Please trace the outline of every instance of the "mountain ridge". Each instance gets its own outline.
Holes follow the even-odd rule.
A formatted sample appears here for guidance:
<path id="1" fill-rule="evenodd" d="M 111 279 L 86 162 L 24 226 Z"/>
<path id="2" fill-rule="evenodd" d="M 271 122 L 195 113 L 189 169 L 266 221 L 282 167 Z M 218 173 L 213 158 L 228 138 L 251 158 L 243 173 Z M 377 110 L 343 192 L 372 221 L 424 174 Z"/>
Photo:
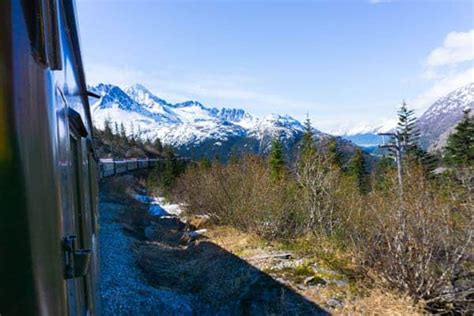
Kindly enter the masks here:
<path id="1" fill-rule="evenodd" d="M 224 142 L 252 143 L 253 151 L 266 151 L 270 142 L 274 137 L 278 137 L 285 143 L 286 147 L 290 147 L 298 140 L 304 129 L 303 125 L 299 121 L 288 115 L 271 114 L 263 117 L 257 117 L 240 108 L 223 108 L 208 107 L 197 101 L 188 101 L 172 104 L 154 94 L 140 83 L 123 89 L 117 86 L 108 84 L 99 84 L 89 89 L 102 97 L 92 105 L 91 110 L 94 123 L 98 128 L 103 129 L 106 120 L 118 125 L 123 125 L 127 136 L 132 135 L 151 140 L 158 138 L 163 142 L 179 148 L 192 148 L 204 143 L 211 145 L 222 146 Z M 319 130 L 314 129 L 316 134 L 323 134 Z M 247 138 L 250 140 L 244 141 L 239 138 Z"/>
<path id="2" fill-rule="evenodd" d="M 430 151 L 441 149 L 445 144 L 448 136 L 455 127 L 461 120 L 463 116 L 463 110 L 467 107 L 474 111 L 474 82 L 456 89 L 435 101 L 416 121 L 417 126 L 420 131 L 420 143 L 421 147 Z M 396 127 L 396 118 L 391 121 L 389 120 L 372 128 L 369 125 L 360 127 L 356 127 L 338 134 L 345 139 L 349 140 L 363 147 L 371 147 L 379 145 L 382 139 L 376 134 L 380 133 L 393 131 Z"/>

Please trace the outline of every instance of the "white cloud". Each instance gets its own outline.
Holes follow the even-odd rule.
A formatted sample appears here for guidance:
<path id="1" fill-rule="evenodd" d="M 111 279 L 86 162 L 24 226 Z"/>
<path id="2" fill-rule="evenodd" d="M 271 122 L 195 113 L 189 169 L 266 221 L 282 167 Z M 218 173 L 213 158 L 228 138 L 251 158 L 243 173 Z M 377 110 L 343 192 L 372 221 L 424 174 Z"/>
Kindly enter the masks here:
<path id="1" fill-rule="evenodd" d="M 466 70 L 445 76 L 440 79 L 435 80 L 430 88 L 417 96 L 413 99 L 408 101 L 416 109 L 420 110 L 424 110 L 432 104 L 438 99 L 444 96 L 450 92 L 454 90 L 470 83 L 474 81 L 474 66 Z"/>
<path id="2" fill-rule="evenodd" d="M 426 65 L 432 67 L 451 65 L 474 60 L 474 29 L 467 32 L 451 32 L 446 36 L 442 46 L 434 49 L 430 53 L 426 59 Z"/>
<path id="3" fill-rule="evenodd" d="M 419 114 L 437 100 L 452 91 L 474 81 L 474 29 L 464 32 L 451 32 L 447 34 L 441 46 L 434 49 L 428 54 L 422 63 L 423 67 L 421 78 L 429 82 L 430 86 L 429 88 L 413 98 L 409 102 L 415 109 L 419 110 Z"/>

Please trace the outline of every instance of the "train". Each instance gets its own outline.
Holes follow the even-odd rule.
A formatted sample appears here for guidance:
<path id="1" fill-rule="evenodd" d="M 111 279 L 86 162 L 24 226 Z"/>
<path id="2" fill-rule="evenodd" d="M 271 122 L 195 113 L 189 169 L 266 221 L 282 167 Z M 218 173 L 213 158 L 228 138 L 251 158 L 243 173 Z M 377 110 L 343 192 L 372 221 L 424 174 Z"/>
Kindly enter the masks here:
<path id="1" fill-rule="evenodd" d="M 134 158 L 132 159 L 115 160 L 111 159 L 100 159 L 99 168 L 99 174 L 100 178 L 104 178 L 122 174 L 131 171 L 139 169 L 152 168 L 158 165 L 163 159 L 146 159 Z"/>
<path id="2" fill-rule="evenodd" d="M 0 5 L 0 315 L 96 315 L 99 310 L 97 294 L 98 280 L 98 242 L 97 237 L 99 161 L 94 148 L 93 131 L 88 98 L 97 96 L 87 91 L 79 41 L 75 3 L 70 0 L 1 0 Z"/>
<path id="3" fill-rule="evenodd" d="M 71 0 L 1 0 L 0 6 L 0 315 L 100 315 L 98 235 L 98 184 L 101 179 L 139 169 L 155 167 L 162 159 L 129 159 L 125 160 L 99 159 L 95 150 L 89 98 L 101 98 L 87 89 L 80 49 L 75 3 Z"/>

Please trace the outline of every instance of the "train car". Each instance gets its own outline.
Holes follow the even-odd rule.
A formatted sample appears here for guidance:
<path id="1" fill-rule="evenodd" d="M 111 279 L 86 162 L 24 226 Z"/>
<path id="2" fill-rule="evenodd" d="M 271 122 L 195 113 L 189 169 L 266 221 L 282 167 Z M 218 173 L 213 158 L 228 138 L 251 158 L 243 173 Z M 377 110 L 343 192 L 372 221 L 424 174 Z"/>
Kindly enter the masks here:
<path id="1" fill-rule="evenodd" d="M 92 136 L 93 132 L 80 50 L 74 1 L 68 0 L 1 0 L 0 5 L 0 315 L 95 315 L 99 309 L 97 298 L 97 165 Z"/>
<path id="2" fill-rule="evenodd" d="M 144 159 L 140 159 L 139 161 L 138 159 L 138 168 L 142 169 L 143 168 L 148 168 L 149 166 L 149 161 Z"/>
<path id="3" fill-rule="evenodd" d="M 115 174 L 122 174 L 126 172 L 127 172 L 127 162 L 125 161 L 114 161 L 115 167 Z"/>

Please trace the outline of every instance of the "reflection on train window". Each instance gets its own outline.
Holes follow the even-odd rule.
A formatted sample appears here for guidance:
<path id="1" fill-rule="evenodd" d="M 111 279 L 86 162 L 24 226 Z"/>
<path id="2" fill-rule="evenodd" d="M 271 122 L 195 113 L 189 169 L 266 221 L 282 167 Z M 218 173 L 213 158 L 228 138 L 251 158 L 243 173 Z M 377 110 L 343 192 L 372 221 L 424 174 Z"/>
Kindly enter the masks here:
<path id="1" fill-rule="evenodd" d="M 81 193 L 82 185 L 82 180 L 81 173 L 82 175 L 81 140 L 75 137 L 75 135 L 71 135 L 70 138 L 71 154 L 72 180 L 74 188 L 74 202 L 75 214 L 74 218 L 78 244 L 77 245 L 78 248 L 86 248 L 85 232 L 85 220 L 83 196 Z M 81 314 L 85 314 L 89 306 L 89 285 L 86 277 L 82 277 L 78 282 L 82 291 L 79 289 L 79 296 L 84 303 L 79 305 L 86 309 L 81 312 Z"/>
<path id="2" fill-rule="evenodd" d="M 57 1 L 53 0 L 49 0 L 45 2 L 45 14 L 46 12 L 45 20 L 46 50 L 48 62 L 49 66 L 54 70 L 62 70 L 62 60 L 60 42 L 59 35 L 58 14 Z"/>
<path id="3" fill-rule="evenodd" d="M 92 229 L 92 233 L 96 234 L 96 201 L 92 198 L 97 195 L 96 194 L 96 183 L 97 181 L 95 177 L 96 177 L 96 165 L 95 160 L 92 153 L 89 153 L 88 157 L 89 175 L 90 205 L 90 214 Z"/>
<path id="4" fill-rule="evenodd" d="M 31 48 L 33 56 L 37 61 L 42 63 L 46 65 L 47 61 L 46 56 L 45 37 L 44 28 L 43 10 L 42 1 L 34 0 L 22 0 L 21 3 L 28 33 Z"/>
<path id="5" fill-rule="evenodd" d="M 74 196 L 74 202 L 75 214 L 74 219 L 76 231 L 78 235 L 78 246 L 83 249 L 84 245 L 84 241 L 83 234 L 84 230 L 83 223 L 82 205 L 80 187 L 81 189 L 80 180 L 81 168 L 80 161 L 80 151 L 79 147 L 80 143 L 78 141 L 74 136 L 70 136 L 71 155 L 72 171 L 72 180 L 74 188 L 73 192 Z"/>

